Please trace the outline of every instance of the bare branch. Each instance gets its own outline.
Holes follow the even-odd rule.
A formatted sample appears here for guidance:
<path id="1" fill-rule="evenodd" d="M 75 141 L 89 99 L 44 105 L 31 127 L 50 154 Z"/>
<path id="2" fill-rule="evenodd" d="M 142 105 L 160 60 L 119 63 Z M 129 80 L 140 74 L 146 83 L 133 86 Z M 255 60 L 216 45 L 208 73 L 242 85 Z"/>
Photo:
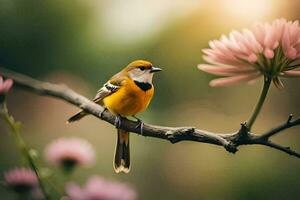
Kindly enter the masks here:
<path id="1" fill-rule="evenodd" d="M 287 121 L 284 123 L 276 127 L 261 135 L 260 138 L 263 139 L 267 140 L 271 137 L 289 128 L 300 125 L 300 118 L 293 120 L 292 121 L 293 116 L 294 115 L 290 114 Z"/>
<path id="2" fill-rule="evenodd" d="M 229 152 L 234 153 L 238 150 L 238 146 L 243 145 L 249 145 L 256 144 L 270 147 L 300 158 L 300 154 L 292 150 L 291 149 L 269 141 L 270 137 L 286 129 L 300 124 L 300 119 L 292 120 L 291 115 L 285 123 L 261 135 L 258 135 L 250 132 L 245 123 L 241 123 L 241 127 L 238 131 L 231 133 L 215 133 L 204 130 L 193 128 L 195 127 L 172 127 L 160 126 L 148 124 L 144 124 L 142 132 L 144 136 L 154 137 L 170 141 L 171 143 L 175 143 L 183 141 L 192 141 L 205 143 L 222 146 Z M 8 70 L 4 68 L 0 68 L 1 76 L 12 78 L 17 85 L 38 94 L 42 95 L 51 96 L 68 102 L 78 107 L 100 119 L 101 119 L 113 125 L 115 121 L 115 116 L 108 111 L 105 111 L 104 108 L 72 90 L 64 85 L 39 81 L 27 76 Z M 140 134 L 141 131 L 138 122 L 122 118 L 121 124 L 120 128 L 133 133 Z"/>
<path id="3" fill-rule="evenodd" d="M 300 158 L 300 153 L 298 153 L 290 148 L 291 147 L 285 147 L 275 143 L 271 141 L 267 141 L 267 142 L 261 144 L 264 145 L 265 145 L 276 149 L 287 153 L 287 154 Z"/>

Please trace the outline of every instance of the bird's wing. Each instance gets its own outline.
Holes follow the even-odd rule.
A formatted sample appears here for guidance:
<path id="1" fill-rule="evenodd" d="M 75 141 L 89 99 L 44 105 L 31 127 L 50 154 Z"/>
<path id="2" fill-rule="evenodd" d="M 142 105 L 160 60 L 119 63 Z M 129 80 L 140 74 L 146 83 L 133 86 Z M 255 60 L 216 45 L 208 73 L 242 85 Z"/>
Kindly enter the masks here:
<path id="1" fill-rule="evenodd" d="M 112 84 L 109 82 L 108 82 L 104 84 L 103 87 L 98 90 L 96 95 L 93 100 L 94 102 L 98 102 L 102 100 L 106 97 L 115 92 L 120 88 L 120 86 Z"/>
<path id="2" fill-rule="evenodd" d="M 98 90 L 96 95 L 93 100 L 93 101 L 97 103 L 102 101 L 103 99 L 104 98 L 112 94 L 118 90 L 122 85 L 125 79 L 121 78 L 113 78 L 107 82 L 103 85 L 103 87 Z"/>

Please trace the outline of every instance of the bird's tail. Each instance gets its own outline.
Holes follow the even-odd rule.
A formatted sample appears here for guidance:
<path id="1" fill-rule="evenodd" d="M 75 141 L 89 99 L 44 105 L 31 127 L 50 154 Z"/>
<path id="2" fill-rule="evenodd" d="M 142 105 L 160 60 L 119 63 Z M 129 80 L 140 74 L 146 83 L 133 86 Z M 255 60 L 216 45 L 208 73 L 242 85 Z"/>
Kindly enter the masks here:
<path id="1" fill-rule="evenodd" d="M 79 112 L 68 119 L 67 122 L 68 123 L 74 122 L 79 120 L 88 114 L 83 111 L 81 111 Z"/>
<path id="2" fill-rule="evenodd" d="M 116 147 L 114 161 L 114 168 L 116 173 L 125 172 L 123 173 L 128 173 L 130 170 L 130 158 L 129 139 L 129 132 L 125 131 L 121 129 L 118 129 L 118 134 Z"/>

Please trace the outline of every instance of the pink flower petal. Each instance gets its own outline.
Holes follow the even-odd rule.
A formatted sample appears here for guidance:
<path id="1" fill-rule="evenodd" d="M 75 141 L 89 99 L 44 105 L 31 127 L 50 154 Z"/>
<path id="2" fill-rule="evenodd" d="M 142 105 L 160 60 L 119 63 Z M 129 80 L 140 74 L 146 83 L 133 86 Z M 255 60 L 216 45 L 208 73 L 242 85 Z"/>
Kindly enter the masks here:
<path id="1" fill-rule="evenodd" d="M 262 45 L 263 45 L 263 43 L 265 32 L 262 24 L 259 23 L 255 25 L 252 30 L 258 42 Z"/>
<path id="2" fill-rule="evenodd" d="M 2 85 L 3 90 L 1 90 L 5 93 L 7 93 L 11 88 L 13 84 L 13 80 L 11 79 L 7 79 L 7 81 L 6 79 Z"/>
<path id="3" fill-rule="evenodd" d="M 215 75 L 230 76 L 238 74 L 252 72 L 257 71 L 253 68 L 246 68 L 230 67 L 222 67 L 206 64 L 202 64 L 198 65 L 198 67 L 199 69 L 208 73 L 215 74 Z"/>
<path id="4" fill-rule="evenodd" d="M 283 50 L 285 53 L 290 45 L 290 38 L 288 32 L 288 31 L 286 28 L 283 33 L 281 44 L 282 42 L 282 46 Z"/>
<path id="5" fill-rule="evenodd" d="M 211 87 L 215 87 L 230 86 L 240 82 L 249 81 L 254 79 L 260 76 L 261 74 L 258 72 L 256 72 L 254 73 L 244 75 L 234 76 L 230 77 L 222 78 L 215 79 L 210 82 L 210 85 Z"/>
<path id="6" fill-rule="evenodd" d="M 293 59 L 295 59 L 297 56 L 297 52 L 295 48 L 291 47 L 288 49 L 287 50 L 285 54 L 288 58 Z"/>
<path id="7" fill-rule="evenodd" d="M 270 49 L 268 49 L 268 48 L 264 50 L 264 55 L 268 58 L 270 59 L 274 57 L 274 51 Z"/>
<path id="8" fill-rule="evenodd" d="M 38 180 L 36 174 L 30 169 L 25 168 L 21 167 L 22 168 L 17 168 L 9 170 L 4 173 L 4 178 L 6 186 L 7 186 L 13 189 L 18 189 L 16 188 L 21 186 L 24 187 L 25 185 L 27 190 L 32 190 L 32 189 L 37 187 L 38 185 Z"/>
<path id="9" fill-rule="evenodd" d="M 135 190 L 130 186 L 126 184 L 108 180 L 98 176 L 93 176 L 88 179 L 86 184 L 82 187 L 79 186 L 75 183 L 68 183 L 66 186 L 66 192 L 69 197 L 73 200 L 128 200 L 136 200 L 137 198 L 137 194 Z"/>
<path id="10" fill-rule="evenodd" d="M 266 32 L 265 38 L 264 42 L 266 47 L 274 49 L 278 46 L 278 42 L 276 36 L 276 30 L 275 32 L 274 27 L 268 24 L 265 26 Z"/>
<path id="11" fill-rule="evenodd" d="M 218 61 L 214 60 L 214 58 L 207 56 L 204 55 L 203 58 L 206 62 L 216 66 L 223 67 L 231 67 L 233 66 L 239 68 L 253 68 L 253 67 L 249 62 L 249 64 L 244 62 L 244 63 L 238 61 L 234 62 L 230 62 L 231 64 L 226 63 L 222 63 Z"/>
<path id="12" fill-rule="evenodd" d="M 258 59 L 257 55 L 253 53 L 249 55 L 248 58 L 248 62 L 253 63 L 255 63 Z"/>
<path id="13" fill-rule="evenodd" d="M 47 145 L 45 149 L 45 158 L 50 162 L 56 165 L 60 165 L 64 163 L 65 160 L 70 160 L 77 164 L 77 165 L 86 166 L 90 166 L 94 164 L 95 160 L 95 153 L 90 143 L 85 140 L 78 138 L 60 138 L 56 140 Z"/>
<path id="14" fill-rule="evenodd" d="M 250 30 L 246 29 L 243 32 L 245 37 L 247 40 L 247 44 L 251 50 L 257 53 L 262 52 L 263 48 L 262 47 L 256 39 L 254 35 Z"/>
<path id="15" fill-rule="evenodd" d="M 300 76 L 300 70 L 293 70 L 289 71 L 285 71 L 283 74 L 283 76 Z"/>

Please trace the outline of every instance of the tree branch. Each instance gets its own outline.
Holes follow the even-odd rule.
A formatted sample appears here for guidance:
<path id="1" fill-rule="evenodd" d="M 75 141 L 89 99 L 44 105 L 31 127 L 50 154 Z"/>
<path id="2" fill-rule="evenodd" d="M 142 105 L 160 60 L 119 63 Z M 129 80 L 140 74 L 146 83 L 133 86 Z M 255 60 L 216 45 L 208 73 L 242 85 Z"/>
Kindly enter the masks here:
<path id="1" fill-rule="evenodd" d="M 192 141 L 205 143 L 222 146 L 229 152 L 234 153 L 238 150 L 238 146 L 243 145 L 257 144 L 271 147 L 296 157 L 300 158 L 300 154 L 287 147 L 282 146 L 269 141 L 270 137 L 286 129 L 300 124 L 300 118 L 292 121 L 292 117 L 288 117 L 290 118 L 283 124 L 267 132 L 260 135 L 249 132 L 246 123 L 241 124 L 241 128 L 237 131 L 233 133 L 215 133 L 204 130 L 193 128 L 195 127 L 170 127 L 147 124 L 144 124 L 142 132 L 144 136 L 154 137 L 170 141 L 171 143 L 175 143 L 183 141 Z M 40 95 L 51 96 L 66 101 L 103 120 L 113 125 L 115 121 L 115 116 L 99 105 L 80 95 L 66 86 L 61 84 L 55 84 L 39 81 L 27 76 L 8 70 L 4 68 L 0 68 L 0 71 L 3 76 L 7 78 L 12 78 L 17 85 Z M 133 133 L 140 134 L 141 131 L 138 122 L 122 118 L 121 124 L 120 128 Z"/>

